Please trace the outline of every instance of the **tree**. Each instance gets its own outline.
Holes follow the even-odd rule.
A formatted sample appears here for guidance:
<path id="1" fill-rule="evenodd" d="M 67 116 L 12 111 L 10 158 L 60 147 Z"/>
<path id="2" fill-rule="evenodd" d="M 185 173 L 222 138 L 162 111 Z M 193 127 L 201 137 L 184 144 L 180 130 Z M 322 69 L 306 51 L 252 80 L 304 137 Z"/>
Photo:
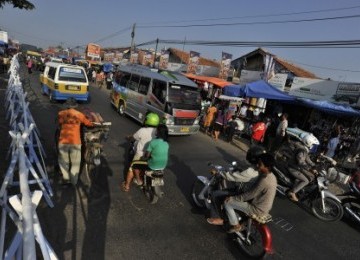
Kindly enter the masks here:
<path id="1" fill-rule="evenodd" d="M 34 9 L 36 7 L 33 4 L 26 0 L 0 0 L 0 8 L 2 8 L 6 5 L 4 4 L 12 4 L 14 8 L 16 8 L 30 10 Z"/>

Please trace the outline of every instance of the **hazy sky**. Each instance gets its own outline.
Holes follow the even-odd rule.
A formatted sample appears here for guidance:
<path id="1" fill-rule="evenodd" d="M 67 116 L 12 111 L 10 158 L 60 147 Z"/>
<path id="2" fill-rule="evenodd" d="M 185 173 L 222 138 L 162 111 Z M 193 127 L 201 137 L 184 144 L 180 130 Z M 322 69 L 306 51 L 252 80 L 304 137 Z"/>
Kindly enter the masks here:
<path id="1" fill-rule="evenodd" d="M 28 11 L 16 9 L 9 5 L 0 10 L 0 28 L 8 32 L 10 37 L 18 40 L 22 43 L 29 43 L 43 48 L 60 45 L 67 47 L 83 46 L 90 42 L 95 42 L 104 47 L 120 47 L 129 46 L 131 41 L 131 26 L 136 23 L 135 43 L 138 44 L 156 39 L 173 40 L 237 41 L 310 41 L 355 40 L 360 39 L 360 18 L 327 20 L 323 21 L 311 22 L 254 24 L 230 26 L 195 27 L 175 28 L 141 28 L 141 26 L 158 25 L 181 25 L 235 23 L 245 23 L 298 20 L 318 18 L 347 16 L 360 14 L 360 0 L 301 0 L 246 1 L 236 0 L 184 0 L 180 1 L 162 0 L 134 0 L 130 1 L 108 0 L 95 1 L 91 0 L 30 0 L 37 8 L 32 11 Z M 339 81 L 360 82 L 360 48 L 270 48 L 264 47 L 269 51 L 277 56 L 313 72 L 319 77 L 328 78 Z M 200 52 L 203 57 L 215 59 L 220 59 L 222 51 L 231 53 L 235 59 L 255 49 L 259 46 L 245 48 L 241 47 L 215 47 L 184 45 L 164 46 Z M 152 49 L 156 46 L 146 46 Z"/>

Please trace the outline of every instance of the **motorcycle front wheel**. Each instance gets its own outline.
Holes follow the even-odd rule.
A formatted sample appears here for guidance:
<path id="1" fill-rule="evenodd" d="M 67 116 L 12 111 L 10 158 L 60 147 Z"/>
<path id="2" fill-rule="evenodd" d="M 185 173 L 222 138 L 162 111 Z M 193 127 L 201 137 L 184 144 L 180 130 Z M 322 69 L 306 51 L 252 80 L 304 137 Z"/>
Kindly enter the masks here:
<path id="1" fill-rule="evenodd" d="M 348 208 L 355 214 L 360 218 L 360 200 L 353 198 L 347 198 L 343 200 L 342 199 L 343 206 L 344 208 Z M 344 216 L 348 219 L 357 219 L 353 216 L 345 209 L 344 214 Z"/>
<path id="2" fill-rule="evenodd" d="M 199 198 L 199 195 L 205 186 L 205 184 L 201 181 L 198 178 L 194 183 L 192 189 L 192 199 L 195 205 L 200 208 L 206 208 L 206 205 L 204 200 Z M 206 197 L 206 194 L 203 195 Z"/>
<path id="3" fill-rule="evenodd" d="M 312 211 L 315 216 L 321 220 L 329 222 L 334 222 L 339 220 L 343 217 L 344 211 L 343 213 L 343 208 L 341 204 L 333 199 L 329 198 L 324 198 L 324 210 L 322 204 L 322 199 L 320 198 L 316 198 L 312 203 Z"/>
<path id="4" fill-rule="evenodd" d="M 266 254 L 263 235 L 258 225 L 253 222 L 250 227 L 250 234 L 247 240 L 246 236 L 247 230 L 246 230 L 242 232 L 243 238 L 239 237 L 239 235 L 236 235 L 235 241 L 241 251 L 248 256 L 255 259 L 259 259 L 265 256 L 265 252 Z"/>

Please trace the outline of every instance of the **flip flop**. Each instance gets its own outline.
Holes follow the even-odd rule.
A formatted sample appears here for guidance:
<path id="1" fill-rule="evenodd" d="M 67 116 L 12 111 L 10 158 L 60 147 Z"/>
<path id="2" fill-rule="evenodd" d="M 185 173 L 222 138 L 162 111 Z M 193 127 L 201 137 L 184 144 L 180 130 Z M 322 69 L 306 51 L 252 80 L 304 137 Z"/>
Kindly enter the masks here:
<path id="1" fill-rule="evenodd" d="M 121 190 L 125 192 L 129 192 L 130 188 L 126 187 L 125 182 L 123 182 L 121 186 Z"/>

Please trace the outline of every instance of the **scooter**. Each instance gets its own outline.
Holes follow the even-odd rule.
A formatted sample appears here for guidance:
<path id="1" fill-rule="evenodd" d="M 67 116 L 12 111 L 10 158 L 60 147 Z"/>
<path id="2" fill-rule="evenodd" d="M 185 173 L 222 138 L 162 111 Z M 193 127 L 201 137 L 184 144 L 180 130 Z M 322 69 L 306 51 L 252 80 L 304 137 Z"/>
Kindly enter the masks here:
<path id="1" fill-rule="evenodd" d="M 330 222 L 340 220 L 343 216 L 344 213 L 341 201 L 337 196 L 330 191 L 328 187 L 332 178 L 333 181 L 337 179 L 338 172 L 334 166 L 336 162 L 331 158 L 324 156 L 319 156 L 317 163 L 317 174 L 311 182 L 298 193 L 299 201 L 301 204 L 306 205 L 310 204 L 311 211 L 315 216 L 321 220 Z M 285 195 L 293 186 L 297 180 L 290 174 L 288 164 L 289 159 L 291 155 L 291 151 L 285 151 L 284 149 L 275 153 L 275 159 L 276 163 L 273 168 L 273 172 L 276 176 L 278 180 L 278 184 L 277 189 L 280 194 Z"/>
<path id="2" fill-rule="evenodd" d="M 247 216 L 242 212 L 236 211 L 239 219 L 244 227 L 242 231 L 231 234 L 233 240 L 243 253 L 252 258 L 260 258 L 273 253 L 272 244 L 272 236 L 269 227 L 265 224 L 272 220 L 270 214 L 265 218 L 260 218 L 256 216 Z M 211 168 L 211 176 L 210 178 L 203 176 L 198 176 L 193 185 L 192 192 L 192 197 L 194 204 L 201 209 L 210 208 L 211 203 L 215 203 L 212 199 L 211 193 L 216 190 L 220 190 L 229 189 L 229 186 L 227 182 L 223 177 L 225 172 L 231 172 L 238 170 L 236 161 L 234 162 L 227 168 L 222 167 L 224 166 L 208 163 Z M 246 189 L 246 184 L 242 183 L 238 187 L 234 187 L 234 189 L 242 190 Z M 227 227 L 229 225 L 226 221 L 223 226 Z"/>
<path id="3" fill-rule="evenodd" d="M 344 216 L 349 219 L 353 220 L 360 224 L 360 184 L 359 186 L 360 178 L 360 171 L 356 171 L 352 176 L 347 183 L 349 191 L 339 195 L 340 196 L 346 196 L 345 198 L 341 200 L 344 208 L 345 212 Z"/>

